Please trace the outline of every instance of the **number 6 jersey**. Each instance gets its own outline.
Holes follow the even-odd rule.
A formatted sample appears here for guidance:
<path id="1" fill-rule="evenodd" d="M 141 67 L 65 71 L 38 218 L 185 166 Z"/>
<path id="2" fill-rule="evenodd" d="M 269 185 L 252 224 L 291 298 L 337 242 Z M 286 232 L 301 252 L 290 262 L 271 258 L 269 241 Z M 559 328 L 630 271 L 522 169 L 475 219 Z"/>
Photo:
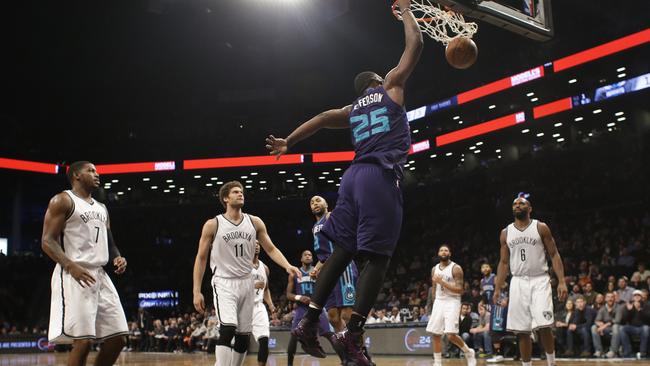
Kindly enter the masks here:
<path id="1" fill-rule="evenodd" d="M 528 227 L 523 230 L 517 229 L 513 223 L 507 226 L 506 243 L 510 252 L 510 269 L 513 276 L 538 276 L 548 273 L 548 267 L 545 248 L 542 240 L 537 228 L 538 224 L 538 220 L 532 219 Z"/>
<path id="2" fill-rule="evenodd" d="M 252 269 L 252 264 L 255 250 L 256 236 L 256 231 L 249 214 L 242 214 L 242 220 L 238 223 L 230 222 L 223 214 L 216 217 L 218 228 L 212 245 L 210 257 L 210 266 L 215 277 L 228 278 L 240 278 L 250 276 Z"/>

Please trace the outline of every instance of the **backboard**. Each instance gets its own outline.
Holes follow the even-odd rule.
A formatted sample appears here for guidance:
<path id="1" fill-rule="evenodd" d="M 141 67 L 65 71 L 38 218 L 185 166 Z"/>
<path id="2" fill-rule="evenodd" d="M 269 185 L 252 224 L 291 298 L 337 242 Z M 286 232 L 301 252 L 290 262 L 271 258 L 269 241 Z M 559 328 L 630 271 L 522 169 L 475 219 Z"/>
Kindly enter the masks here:
<path id="1" fill-rule="evenodd" d="M 549 40 L 554 36 L 553 28 L 551 4 L 551 0 L 460 0 L 434 0 L 439 4 L 452 10 L 468 17 L 486 22 L 534 40 L 541 41 Z"/>

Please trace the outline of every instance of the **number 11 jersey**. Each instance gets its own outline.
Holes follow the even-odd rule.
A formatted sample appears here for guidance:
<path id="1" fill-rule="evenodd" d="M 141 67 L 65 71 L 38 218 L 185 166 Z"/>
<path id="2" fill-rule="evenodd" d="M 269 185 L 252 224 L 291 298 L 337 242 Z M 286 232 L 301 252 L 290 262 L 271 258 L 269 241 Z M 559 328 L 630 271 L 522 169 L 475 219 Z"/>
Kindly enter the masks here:
<path id="1" fill-rule="evenodd" d="M 242 220 L 238 223 L 230 222 L 223 214 L 216 217 L 218 228 L 212 245 L 210 257 L 210 264 L 214 277 L 227 278 L 241 278 L 249 276 L 253 268 L 252 264 L 255 250 L 256 236 L 256 231 L 249 214 L 242 214 Z"/>

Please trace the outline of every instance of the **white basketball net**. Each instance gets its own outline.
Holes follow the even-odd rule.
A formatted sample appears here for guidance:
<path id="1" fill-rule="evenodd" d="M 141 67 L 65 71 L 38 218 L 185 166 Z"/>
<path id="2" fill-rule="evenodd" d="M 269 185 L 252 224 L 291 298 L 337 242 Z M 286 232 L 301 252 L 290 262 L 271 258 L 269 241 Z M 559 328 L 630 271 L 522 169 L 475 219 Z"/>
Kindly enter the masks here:
<path id="1" fill-rule="evenodd" d="M 413 0 L 410 7 L 415 17 L 422 32 L 427 34 L 432 38 L 446 45 L 454 38 L 458 36 L 462 36 L 470 38 L 477 32 L 478 28 L 477 24 L 472 22 L 466 22 L 461 14 L 455 12 L 442 9 L 438 4 L 432 3 L 428 0 Z M 393 11 L 398 19 L 402 21 L 400 9 L 394 4 Z"/>

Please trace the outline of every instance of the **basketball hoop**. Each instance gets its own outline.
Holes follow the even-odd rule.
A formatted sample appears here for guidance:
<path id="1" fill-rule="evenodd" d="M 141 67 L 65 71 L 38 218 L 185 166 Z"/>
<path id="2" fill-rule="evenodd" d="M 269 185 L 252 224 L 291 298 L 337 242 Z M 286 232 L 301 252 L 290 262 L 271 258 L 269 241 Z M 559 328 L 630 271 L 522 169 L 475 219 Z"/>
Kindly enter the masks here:
<path id="1" fill-rule="evenodd" d="M 463 16 L 459 13 L 443 9 L 438 4 L 432 3 L 428 0 L 412 0 L 411 5 L 411 10 L 415 17 L 422 32 L 425 33 L 437 41 L 446 45 L 454 38 L 458 36 L 462 36 L 470 38 L 477 32 L 478 28 L 477 24 L 472 22 L 466 22 Z M 392 12 L 398 20 L 402 20 L 401 13 L 396 0 L 392 6 Z"/>

